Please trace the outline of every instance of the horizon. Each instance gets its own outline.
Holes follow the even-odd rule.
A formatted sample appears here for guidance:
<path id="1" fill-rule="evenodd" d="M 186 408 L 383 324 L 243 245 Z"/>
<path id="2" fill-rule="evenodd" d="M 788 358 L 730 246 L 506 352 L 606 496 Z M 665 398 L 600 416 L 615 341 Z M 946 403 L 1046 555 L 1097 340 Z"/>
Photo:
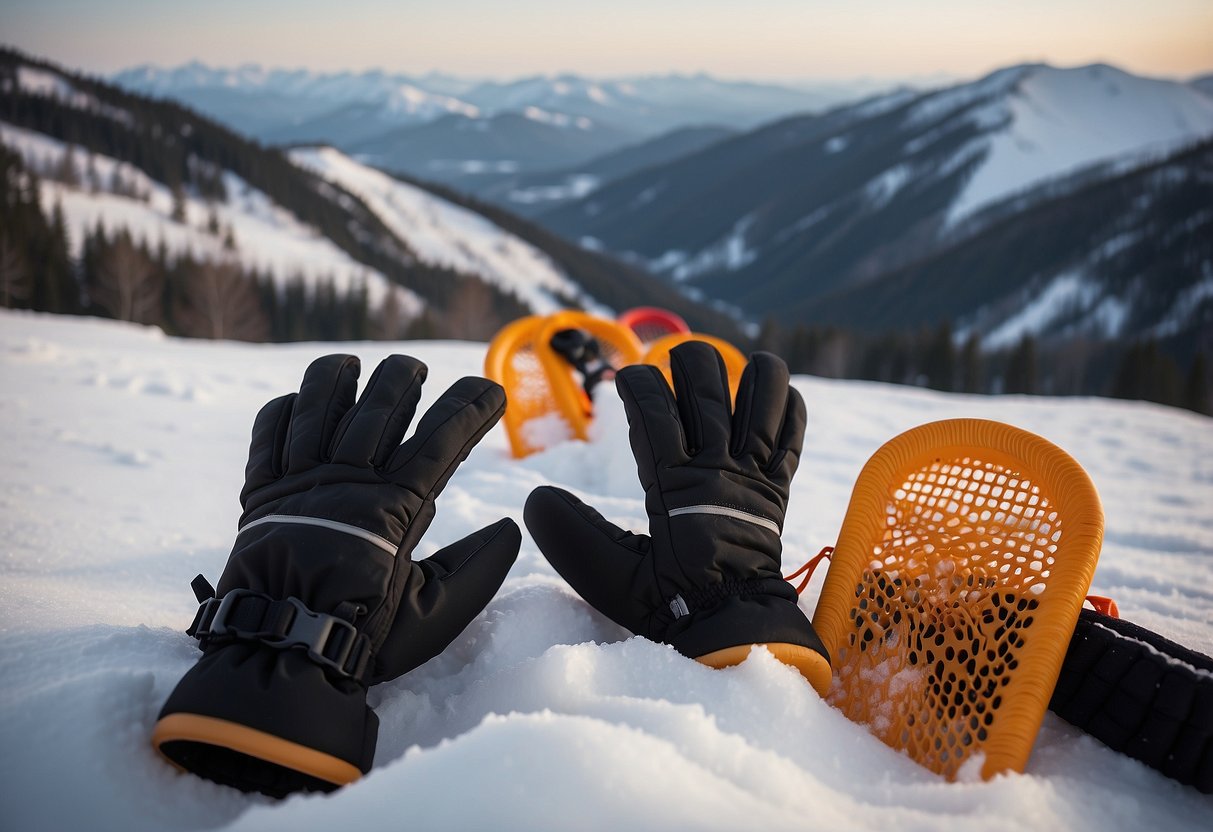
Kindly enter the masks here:
<path id="1" fill-rule="evenodd" d="M 1185 83 L 1213 75 L 1213 63 L 1188 74 L 1171 75 L 1143 72 L 1110 60 L 1095 60 L 1070 64 L 1040 59 L 994 65 L 968 76 L 942 71 L 903 76 L 860 75 L 841 77 L 812 76 L 785 78 L 763 78 L 724 75 L 704 69 L 694 70 L 639 71 L 614 75 L 594 74 L 571 69 L 532 72 L 515 75 L 488 75 L 464 74 L 440 68 L 431 68 L 419 71 L 396 70 L 380 66 L 321 69 L 300 65 L 272 64 L 252 60 L 233 63 L 219 63 L 195 56 L 174 64 L 137 62 L 103 73 L 30 51 L 18 45 L 0 42 L 0 47 L 26 53 L 29 57 L 59 65 L 66 70 L 107 80 L 123 73 L 145 70 L 172 72 L 194 67 L 215 72 L 254 70 L 270 73 L 308 73 L 318 76 L 360 76 L 379 74 L 411 80 L 419 80 L 434 76 L 466 82 L 508 84 L 539 78 L 551 80 L 569 76 L 595 82 L 623 82 L 647 78 L 707 78 L 718 82 L 774 86 L 867 84 L 873 87 L 932 83 L 942 85 L 975 81 L 992 73 L 1017 66 L 1044 66 L 1061 70 L 1073 70 L 1096 66 L 1105 66 L 1141 77 Z"/>
<path id="2" fill-rule="evenodd" d="M 246 64 L 326 74 L 380 72 L 418 77 L 434 73 L 466 79 L 502 81 L 568 74 L 597 79 L 677 75 L 769 83 L 908 83 L 917 78 L 973 78 L 1005 66 L 1037 62 L 1066 67 L 1105 63 L 1138 75 L 1187 81 L 1213 69 L 1213 4 L 1194 0 L 1156 0 L 1148 5 L 1136 0 L 1033 0 L 1008 6 L 974 7 L 963 0 L 937 0 L 911 5 L 890 0 L 872 0 L 859 8 L 815 0 L 761 0 L 740 10 L 723 0 L 618 0 L 608 11 L 596 6 L 572 8 L 555 0 L 524 0 L 505 6 L 485 0 L 391 3 L 386 0 L 349 0 L 334 23 L 331 4 L 312 0 L 260 0 L 252 3 L 218 0 L 200 9 L 167 7 L 149 0 L 114 0 L 103 7 L 83 0 L 12 0 L 4 11 L 6 40 L 19 49 L 87 73 L 104 76 L 143 65 L 172 69 L 196 61 L 213 68 L 233 68 Z"/>

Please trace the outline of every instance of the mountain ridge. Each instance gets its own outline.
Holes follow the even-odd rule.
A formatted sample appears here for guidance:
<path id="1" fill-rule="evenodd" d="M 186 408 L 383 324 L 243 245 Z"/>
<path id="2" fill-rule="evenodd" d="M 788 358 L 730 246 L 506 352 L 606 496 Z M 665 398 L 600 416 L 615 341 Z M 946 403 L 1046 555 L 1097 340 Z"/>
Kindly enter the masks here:
<path id="1" fill-rule="evenodd" d="M 1213 132 L 1213 101 L 1179 83 L 1137 78 L 1102 64 L 1063 70 L 1038 64 L 1004 68 L 977 81 L 910 97 L 889 96 L 820 114 L 785 119 L 719 143 L 694 154 L 608 184 L 584 198 L 537 217 L 559 233 L 632 258 L 757 315 L 785 315 L 796 303 L 855 285 L 925 254 L 981 208 L 1081 167 L 1142 152 L 1172 149 Z M 1018 180 L 1003 174 L 1018 170 Z"/>

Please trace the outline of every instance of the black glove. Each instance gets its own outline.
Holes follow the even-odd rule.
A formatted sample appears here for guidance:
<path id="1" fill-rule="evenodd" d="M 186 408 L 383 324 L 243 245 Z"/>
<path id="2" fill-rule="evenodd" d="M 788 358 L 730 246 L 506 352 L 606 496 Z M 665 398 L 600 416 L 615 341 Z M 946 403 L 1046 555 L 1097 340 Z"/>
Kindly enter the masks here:
<path id="1" fill-rule="evenodd" d="M 392 355 L 379 366 L 355 404 L 359 362 L 352 356 L 330 355 L 311 363 L 299 392 L 270 401 L 256 417 L 241 502 L 245 512 L 215 599 L 201 575 L 194 583 L 202 605 L 189 633 L 200 639 L 204 655 L 182 679 L 165 704 L 153 736 L 154 745 L 177 765 L 217 782 L 278 796 L 302 789 L 332 789 L 371 769 L 379 721 L 366 704 L 367 685 L 398 677 L 441 652 L 491 600 L 517 556 L 521 536 L 515 523 L 506 518 L 416 563 L 409 558 L 434 516 L 435 500 L 461 462 L 504 412 L 505 398 L 501 386 L 481 378 L 461 378 L 423 415 L 412 438 L 400 445 L 416 409 L 427 367 L 412 357 Z"/>
<path id="2" fill-rule="evenodd" d="M 584 599 L 620 625 L 718 668 L 742 661 L 753 644 L 764 644 L 780 659 L 796 666 L 823 695 L 830 682 L 829 656 L 797 602 L 797 591 L 781 576 L 781 534 L 790 483 L 801 451 L 807 413 L 800 395 L 790 387 L 787 366 L 773 354 L 754 353 L 740 381 L 735 415 L 731 415 L 727 371 L 716 349 L 702 342 L 689 342 L 673 349 L 670 362 L 677 400 L 657 368 L 638 364 L 619 370 L 616 383 L 630 423 L 630 439 L 645 494 L 651 537 L 623 531 L 564 490 L 542 486 L 530 494 L 525 511 L 526 526 L 551 564 Z"/>

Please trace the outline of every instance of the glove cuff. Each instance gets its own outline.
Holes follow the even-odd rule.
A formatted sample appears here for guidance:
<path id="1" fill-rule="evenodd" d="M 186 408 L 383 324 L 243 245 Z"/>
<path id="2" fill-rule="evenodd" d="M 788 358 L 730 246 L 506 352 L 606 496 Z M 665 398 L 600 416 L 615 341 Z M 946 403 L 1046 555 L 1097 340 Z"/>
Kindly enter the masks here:
<path id="1" fill-rule="evenodd" d="M 246 791 L 257 791 L 278 797 L 300 790 L 332 790 L 359 778 L 372 767 L 379 720 L 366 704 L 366 689 L 354 681 L 328 678 L 323 669 L 299 650 L 278 650 L 238 643 L 209 651 L 178 683 L 162 710 L 153 734 L 153 746 L 175 765 L 210 780 Z"/>
<path id="2" fill-rule="evenodd" d="M 783 579 L 762 579 L 712 585 L 688 598 L 678 595 L 669 604 L 673 618 L 662 640 L 672 645 L 683 654 L 714 667 L 725 667 L 742 662 L 755 644 L 766 646 L 777 659 L 797 668 L 817 691 L 824 695 L 829 687 L 831 676 L 829 655 L 808 619 L 795 601 L 795 590 Z"/>

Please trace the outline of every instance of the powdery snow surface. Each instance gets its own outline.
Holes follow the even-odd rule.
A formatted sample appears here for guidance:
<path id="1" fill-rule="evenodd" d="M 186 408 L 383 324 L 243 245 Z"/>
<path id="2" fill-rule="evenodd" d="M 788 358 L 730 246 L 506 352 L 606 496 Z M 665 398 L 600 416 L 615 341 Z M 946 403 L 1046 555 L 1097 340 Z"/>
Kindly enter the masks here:
<path id="1" fill-rule="evenodd" d="M 184 632 L 196 606 L 187 583 L 197 571 L 218 579 L 235 529 L 248 432 L 261 403 L 296 386 L 306 365 L 333 345 L 252 346 L 167 339 L 154 330 L 99 321 L 1 313 L 0 326 L 0 541 L 0 828 L 16 830 L 367 829 L 767 829 L 1078 830 L 1206 828 L 1213 799 L 1174 783 L 1048 716 L 1025 774 L 949 785 L 883 745 L 823 702 L 796 673 L 760 651 L 739 667 L 717 672 L 623 631 L 590 609 L 553 573 L 527 535 L 517 564 L 495 599 L 442 656 L 370 694 L 382 722 L 375 769 L 363 780 L 330 796 L 299 796 L 282 803 L 245 795 L 179 773 L 156 756 L 147 742 L 160 705 L 198 653 Z M 1100 400 L 961 397 L 897 387 L 802 378 L 794 380 L 809 405 L 809 435 L 784 534 L 786 572 L 835 538 L 854 480 L 869 455 L 891 436 L 922 422 L 954 416 L 995 417 L 1045 435 L 1073 453 L 1095 479 L 1108 514 L 1105 547 L 1093 590 L 1116 597 L 1125 616 L 1206 653 L 1213 646 L 1213 421 L 1158 406 Z M 568 486 L 619 524 L 643 529 L 645 516 L 619 404 L 609 387 L 602 392 L 594 442 L 565 444 L 520 462 L 508 457 L 503 429 L 494 429 L 450 482 L 418 557 L 505 514 L 520 521 L 526 493 L 541 482 Z M 423 407 L 458 376 L 480 371 L 483 345 L 426 343 L 343 345 L 363 358 L 365 377 L 390 349 L 412 352 L 431 366 Z M 820 576 L 804 602 L 811 611 Z"/>
<path id="2" fill-rule="evenodd" d="M 332 147 L 294 149 L 289 153 L 293 161 L 340 185 L 363 199 L 388 227 L 411 247 L 421 261 L 475 274 L 516 295 L 538 313 L 549 313 L 567 305 L 556 298 L 560 295 L 588 302 L 593 311 L 606 311 L 597 305 L 542 252 L 519 238 L 506 232 L 483 217 L 356 161 Z"/>
<path id="3" fill-rule="evenodd" d="M 1120 156 L 1174 148 L 1213 134 L 1213 100 L 1182 83 L 1138 77 L 1104 64 L 1077 68 L 1019 67 L 997 73 L 983 83 L 961 88 L 968 93 L 997 90 L 1002 94 L 990 105 L 978 109 L 972 116 L 980 126 L 996 128 L 989 138 L 989 153 L 950 208 L 949 221 L 954 222 L 980 207 L 1049 178 Z M 938 111 L 945 102 L 950 106 L 962 103 L 953 100 L 961 91 L 941 93 L 926 102 L 916 110 Z M 1003 91 L 1010 83 L 1015 83 L 1014 90 Z"/>

